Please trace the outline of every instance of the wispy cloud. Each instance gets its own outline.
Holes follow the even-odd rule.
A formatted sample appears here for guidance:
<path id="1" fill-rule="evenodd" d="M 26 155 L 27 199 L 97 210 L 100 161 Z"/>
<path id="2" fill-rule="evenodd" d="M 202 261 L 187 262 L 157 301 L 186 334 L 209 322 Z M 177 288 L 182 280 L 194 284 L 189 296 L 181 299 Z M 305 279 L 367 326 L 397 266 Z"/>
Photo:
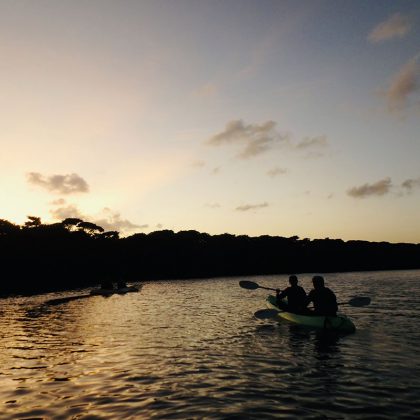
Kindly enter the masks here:
<path id="1" fill-rule="evenodd" d="M 327 137 L 324 135 L 320 136 L 312 137 L 305 137 L 301 142 L 297 143 L 295 147 L 302 150 L 312 149 L 316 148 L 317 149 L 322 149 L 328 147 L 328 144 Z"/>
<path id="2" fill-rule="evenodd" d="M 404 190 L 409 193 L 410 193 L 416 188 L 420 188 L 420 176 L 419 178 L 413 179 L 408 179 L 404 181 L 401 185 Z"/>
<path id="3" fill-rule="evenodd" d="M 329 146 L 326 135 L 311 137 L 306 137 L 301 141 L 296 143 L 292 141 L 292 135 L 287 132 L 280 133 L 276 128 L 276 123 L 273 121 L 268 121 L 261 124 L 246 124 L 241 120 L 234 120 L 227 123 L 224 130 L 208 139 L 206 143 L 213 146 L 233 145 L 237 145 L 240 150 L 237 157 L 243 159 L 247 159 L 255 157 L 277 147 L 282 147 L 294 151 L 304 151 L 307 153 L 316 153 L 317 156 L 322 155 L 321 150 L 325 150 Z"/>
<path id="4" fill-rule="evenodd" d="M 89 191 L 89 187 L 86 181 L 81 177 L 75 173 L 63 175 L 57 175 L 45 176 L 40 173 L 36 172 L 31 172 L 27 174 L 27 179 L 30 184 L 42 187 L 49 191 L 53 193 L 63 194 L 84 193 Z"/>
<path id="5" fill-rule="evenodd" d="M 368 36 L 368 40 L 372 43 L 378 43 L 386 41 L 395 38 L 401 38 L 408 34 L 412 26 L 410 17 L 403 15 L 399 13 L 395 13 L 386 20 L 382 22 L 375 26 Z"/>
<path id="6" fill-rule="evenodd" d="M 133 223 L 126 219 L 122 218 L 119 212 L 113 211 L 107 207 L 102 210 L 102 217 L 96 218 L 95 223 L 101 226 L 106 230 L 114 230 L 122 232 L 132 231 L 136 229 L 145 229 L 149 227 L 149 224 L 138 225 Z"/>
<path id="7" fill-rule="evenodd" d="M 245 212 L 251 210 L 256 210 L 267 207 L 270 205 L 266 202 L 263 203 L 257 204 L 247 204 L 236 207 L 236 209 L 234 210 Z"/>
<path id="8" fill-rule="evenodd" d="M 199 87 L 194 93 L 196 96 L 206 98 L 210 98 L 216 96 L 219 92 L 219 86 L 214 83 L 206 83 Z"/>
<path id="9" fill-rule="evenodd" d="M 418 62 L 419 55 L 417 55 L 407 62 L 393 78 L 386 92 L 389 111 L 400 111 L 406 108 L 409 104 L 409 96 L 420 90 L 419 79 L 420 81 L 420 66 Z"/>
<path id="10" fill-rule="evenodd" d="M 191 162 L 191 166 L 195 168 L 201 168 L 205 166 L 206 164 L 207 163 L 203 160 L 195 160 Z"/>
<path id="11" fill-rule="evenodd" d="M 390 192 L 392 185 L 391 178 L 387 177 L 372 184 L 367 183 L 361 186 L 355 187 L 350 188 L 347 192 L 348 195 L 355 198 L 365 198 L 371 196 L 382 196 L 387 194 Z"/>
<path id="12" fill-rule="evenodd" d="M 90 216 L 82 213 L 76 205 L 72 204 L 67 204 L 67 205 L 55 208 L 50 210 L 50 213 L 55 220 L 59 220 L 61 221 L 67 218 L 77 218 L 94 223 L 102 227 L 108 231 L 117 231 L 126 234 L 132 231 L 140 229 L 145 229 L 149 227 L 147 224 L 139 225 L 133 223 L 126 219 L 122 218 L 119 212 L 113 211 L 108 208 L 104 208 L 98 216 Z"/>
<path id="13" fill-rule="evenodd" d="M 246 124 L 241 120 L 234 120 L 227 123 L 225 129 L 221 132 L 211 137 L 207 142 L 207 144 L 215 146 L 230 144 L 240 144 L 241 149 L 238 155 L 241 159 L 246 159 L 254 157 L 271 149 L 280 143 L 288 140 L 288 134 L 282 135 L 275 130 L 276 124 L 274 121 L 268 121 L 261 124 Z"/>
<path id="14" fill-rule="evenodd" d="M 288 171 L 286 168 L 276 167 L 267 171 L 267 175 L 273 178 L 279 176 L 279 175 L 283 175 L 287 173 Z"/>
<path id="15" fill-rule="evenodd" d="M 75 205 L 69 204 L 68 205 L 59 207 L 54 209 L 50 209 L 50 213 L 55 220 L 57 220 L 61 221 L 67 218 L 78 218 L 83 220 L 86 218 L 85 217 Z"/>
<path id="16" fill-rule="evenodd" d="M 62 205 L 66 204 L 66 200 L 62 198 L 58 198 L 60 199 L 54 200 L 49 204 L 53 205 L 57 205 L 64 206 Z"/>
<path id="17" fill-rule="evenodd" d="M 218 208 L 222 207 L 221 206 L 219 203 L 215 202 L 209 202 L 211 203 L 206 203 L 205 206 L 213 209 Z"/>

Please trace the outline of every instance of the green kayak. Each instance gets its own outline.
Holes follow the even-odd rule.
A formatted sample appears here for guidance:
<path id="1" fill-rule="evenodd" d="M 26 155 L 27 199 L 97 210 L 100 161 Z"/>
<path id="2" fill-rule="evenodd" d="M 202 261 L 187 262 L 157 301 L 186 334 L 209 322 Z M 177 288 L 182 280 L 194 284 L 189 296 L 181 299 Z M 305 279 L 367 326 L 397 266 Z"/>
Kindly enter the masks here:
<path id="1" fill-rule="evenodd" d="M 276 305 L 276 297 L 270 294 L 267 298 L 267 308 L 279 310 L 278 317 L 285 319 L 293 323 L 304 326 L 323 329 L 350 333 L 355 332 L 355 326 L 349 318 L 343 315 L 331 316 L 300 315 L 283 311 Z"/>

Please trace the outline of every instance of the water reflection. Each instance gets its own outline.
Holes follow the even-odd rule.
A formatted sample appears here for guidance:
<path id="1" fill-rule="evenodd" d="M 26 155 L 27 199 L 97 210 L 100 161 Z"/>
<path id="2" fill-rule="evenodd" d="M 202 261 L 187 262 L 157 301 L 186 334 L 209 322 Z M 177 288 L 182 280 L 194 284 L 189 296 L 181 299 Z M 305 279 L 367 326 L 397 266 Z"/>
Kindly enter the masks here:
<path id="1" fill-rule="evenodd" d="M 286 322 L 259 322 L 251 315 L 264 304 L 264 294 L 243 292 L 237 285 L 238 279 L 230 279 L 150 283 L 137 295 L 94 297 L 52 305 L 45 304 L 46 300 L 72 297 L 68 294 L 2 300 L 0 322 L 0 419 L 40 417 L 59 419 L 90 417 L 103 418 L 135 418 L 142 417 L 215 418 L 372 418 L 376 415 L 390 419 L 403 412 L 406 418 L 420 418 L 416 395 L 420 392 L 420 361 L 417 355 L 420 333 L 413 323 L 420 310 L 412 296 L 420 291 L 420 281 L 403 273 L 400 282 L 409 293 L 399 298 L 406 305 L 397 318 L 392 317 L 394 272 L 392 280 L 379 275 L 378 286 L 352 274 L 336 276 L 335 290 L 345 300 L 354 290 L 375 289 L 382 300 L 378 308 L 346 309 L 346 313 L 354 319 L 358 329 L 355 335 L 344 336 L 299 327 Z M 386 323 L 378 323 L 377 312 Z M 272 284 L 281 283 L 282 279 L 274 278 Z"/>

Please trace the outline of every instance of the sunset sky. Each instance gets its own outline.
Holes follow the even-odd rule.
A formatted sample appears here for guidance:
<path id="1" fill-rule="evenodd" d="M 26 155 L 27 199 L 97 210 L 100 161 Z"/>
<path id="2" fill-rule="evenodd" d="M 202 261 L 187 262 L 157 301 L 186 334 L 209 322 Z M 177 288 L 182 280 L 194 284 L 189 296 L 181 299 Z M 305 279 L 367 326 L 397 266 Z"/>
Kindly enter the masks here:
<path id="1" fill-rule="evenodd" d="M 181 230 L 192 229 L 213 234 L 221 233 L 351 239 L 420 243 L 420 1 L 231 0 L 151 0 L 147 1 L 67 0 L 0 0 L 0 172 L 0 218 L 22 224 L 30 214 L 50 223 L 74 216 L 126 234 L 164 229 Z"/>

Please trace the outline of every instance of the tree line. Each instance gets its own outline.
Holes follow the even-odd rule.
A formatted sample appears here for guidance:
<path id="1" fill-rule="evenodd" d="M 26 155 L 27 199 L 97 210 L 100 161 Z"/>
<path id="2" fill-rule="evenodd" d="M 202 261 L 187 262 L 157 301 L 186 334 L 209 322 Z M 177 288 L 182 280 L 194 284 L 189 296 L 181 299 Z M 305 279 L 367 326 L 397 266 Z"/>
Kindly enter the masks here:
<path id="1" fill-rule="evenodd" d="M 0 218 L 0 295 L 37 293 L 93 286 L 104 280 L 113 281 L 121 279 L 128 281 L 137 281 L 159 279 L 179 279 L 230 276 L 238 276 L 311 272 L 322 273 L 331 272 L 406 269 L 420 269 L 420 244 L 376 242 L 354 240 L 346 241 L 339 239 L 301 239 L 297 236 L 287 237 L 265 235 L 257 237 L 227 234 L 212 235 L 191 230 L 175 232 L 171 230 L 159 230 L 147 234 L 139 233 L 121 238 L 117 231 L 106 231 L 98 225 L 75 218 L 68 218 L 59 223 L 43 224 L 39 217 L 29 216 L 27 221 L 21 226 Z"/>

